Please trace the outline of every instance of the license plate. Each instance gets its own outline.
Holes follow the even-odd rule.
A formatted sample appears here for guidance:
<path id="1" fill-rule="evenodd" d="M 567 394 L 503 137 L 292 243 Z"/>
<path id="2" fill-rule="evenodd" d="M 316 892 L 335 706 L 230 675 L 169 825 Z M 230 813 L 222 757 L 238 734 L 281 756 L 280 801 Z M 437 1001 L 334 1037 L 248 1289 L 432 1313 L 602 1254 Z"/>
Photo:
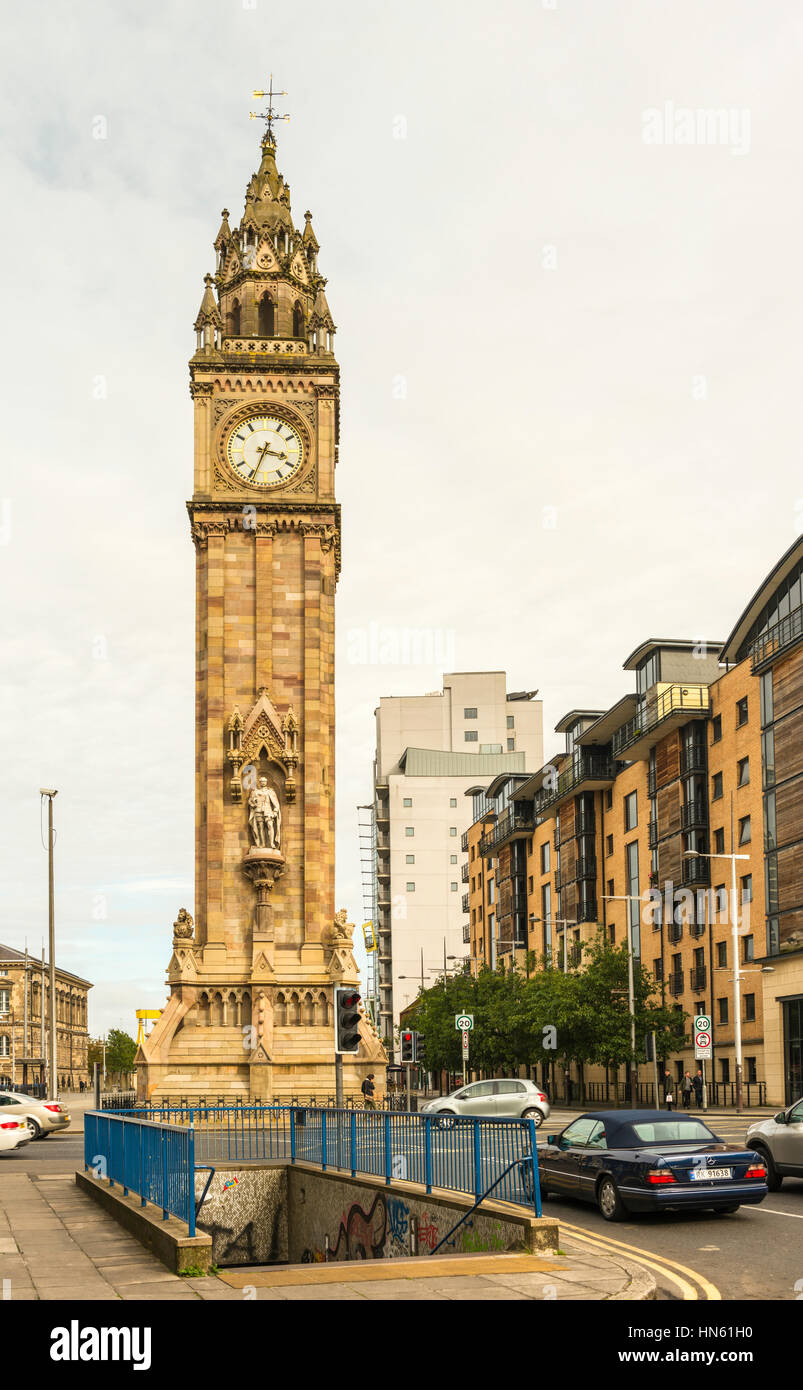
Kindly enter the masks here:
<path id="1" fill-rule="evenodd" d="M 690 1175 L 691 1180 L 728 1180 L 732 1178 L 733 1172 L 732 1168 L 710 1168 L 702 1170 L 693 1170 Z"/>

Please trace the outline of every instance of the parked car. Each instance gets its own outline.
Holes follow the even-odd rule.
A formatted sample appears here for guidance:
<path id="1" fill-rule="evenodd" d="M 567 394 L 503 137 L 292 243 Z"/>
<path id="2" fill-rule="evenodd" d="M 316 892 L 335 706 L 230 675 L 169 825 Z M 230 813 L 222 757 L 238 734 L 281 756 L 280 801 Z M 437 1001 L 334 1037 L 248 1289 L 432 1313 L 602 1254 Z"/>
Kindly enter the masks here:
<path id="1" fill-rule="evenodd" d="M 735 1212 L 741 1204 L 759 1204 L 768 1192 L 766 1163 L 753 1148 L 739 1148 L 720 1141 L 700 1118 L 680 1112 L 645 1110 L 588 1112 L 571 1123 L 561 1133 L 548 1136 L 546 1145 L 537 1148 L 542 1197 L 565 1196 L 595 1203 L 606 1221 L 622 1220 L 628 1213 L 709 1208 L 722 1215 Z M 522 1179 L 527 1191 L 530 1165 L 522 1165 Z"/>
<path id="2" fill-rule="evenodd" d="M 767 1167 L 767 1181 L 770 1192 L 780 1190 L 784 1177 L 803 1177 L 803 1099 L 777 1113 L 773 1118 L 750 1125 L 747 1132 L 747 1142 L 761 1157 Z"/>
<path id="3" fill-rule="evenodd" d="M 14 1119 L 0 1118 L 0 1153 L 7 1153 L 18 1149 L 31 1140 L 33 1136 L 25 1120 L 21 1119 Z"/>
<path id="4" fill-rule="evenodd" d="M 544 1091 L 532 1081 L 516 1079 L 496 1079 L 471 1083 L 444 1097 L 435 1098 L 420 1107 L 421 1113 L 432 1113 L 442 1116 L 478 1116 L 488 1118 L 519 1118 L 532 1119 L 538 1128 L 550 1114 L 550 1106 Z"/>
<path id="5" fill-rule="evenodd" d="M 50 1133 L 69 1127 L 71 1117 L 57 1100 L 40 1100 L 25 1094 L 12 1091 L 0 1093 L 0 1120 L 7 1118 L 22 1118 L 26 1123 L 33 1139 L 47 1138 Z"/>

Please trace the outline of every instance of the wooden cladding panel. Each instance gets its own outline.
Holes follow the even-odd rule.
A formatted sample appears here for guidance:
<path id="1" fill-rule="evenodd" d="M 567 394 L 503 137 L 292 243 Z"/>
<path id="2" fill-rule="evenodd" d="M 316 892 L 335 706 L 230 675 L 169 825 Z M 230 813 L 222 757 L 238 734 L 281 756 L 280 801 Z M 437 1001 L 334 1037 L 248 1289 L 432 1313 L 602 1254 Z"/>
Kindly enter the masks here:
<path id="1" fill-rule="evenodd" d="M 666 738 L 656 745 L 656 781 L 659 788 L 680 776 L 681 762 L 681 738 L 679 730 L 675 730 Z"/>
<path id="2" fill-rule="evenodd" d="M 783 912 L 789 909 L 803 904 L 803 843 L 779 850 L 778 855 L 778 896 L 779 911 Z"/>
<path id="3" fill-rule="evenodd" d="M 658 787 L 657 798 L 658 827 L 660 835 L 677 835 L 681 829 L 681 785 L 678 781 L 668 786 Z"/>
<path id="4" fill-rule="evenodd" d="M 803 838 L 803 777 L 778 787 L 776 793 L 776 833 L 777 843 L 781 845 Z"/>
<path id="5" fill-rule="evenodd" d="M 803 648 L 798 648 L 773 668 L 773 694 L 774 716 L 776 720 L 793 710 L 803 705 Z"/>
<path id="6" fill-rule="evenodd" d="M 799 776 L 803 770 L 803 708 L 776 726 L 774 732 L 776 772 L 776 780 L 781 781 L 793 776 Z"/>
<path id="7" fill-rule="evenodd" d="M 681 862 L 682 839 L 680 835 L 676 835 L 669 839 L 658 844 L 659 866 L 659 878 L 661 882 L 670 881 L 677 885 L 681 883 Z"/>

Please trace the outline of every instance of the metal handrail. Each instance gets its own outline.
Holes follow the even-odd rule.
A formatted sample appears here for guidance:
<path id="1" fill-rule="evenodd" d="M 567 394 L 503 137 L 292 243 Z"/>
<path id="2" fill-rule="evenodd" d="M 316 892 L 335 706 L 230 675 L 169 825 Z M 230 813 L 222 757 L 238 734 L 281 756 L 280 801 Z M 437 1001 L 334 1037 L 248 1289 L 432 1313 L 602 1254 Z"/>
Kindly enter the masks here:
<path id="1" fill-rule="evenodd" d="M 515 1159 L 508 1165 L 489 1188 L 479 1197 L 475 1201 L 473 1205 L 438 1243 L 429 1253 L 433 1256 L 454 1234 L 500 1184 L 504 1177 L 516 1166 L 520 1170 L 528 1165 L 533 1168 L 532 1179 L 533 1202 L 536 1218 L 540 1218 L 542 1213 L 540 1183 L 537 1162 L 537 1148 L 534 1137 L 535 1133 L 534 1123 L 530 1120 L 533 1130 L 533 1153 L 523 1159 Z"/>
<path id="2" fill-rule="evenodd" d="M 644 703 L 639 712 L 612 735 L 612 753 L 617 756 L 674 713 L 689 711 L 698 715 L 707 715 L 710 710 L 710 695 L 707 687 L 686 686 L 675 682 L 662 691 L 655 699 Z"/>

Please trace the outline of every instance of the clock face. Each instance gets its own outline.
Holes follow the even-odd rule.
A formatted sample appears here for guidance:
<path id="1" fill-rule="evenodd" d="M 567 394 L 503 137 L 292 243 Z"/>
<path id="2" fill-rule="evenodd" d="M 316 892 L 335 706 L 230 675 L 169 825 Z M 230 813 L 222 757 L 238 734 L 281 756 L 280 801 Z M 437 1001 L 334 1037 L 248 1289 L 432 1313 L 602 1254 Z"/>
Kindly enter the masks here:
<path id="1" fill-rule="evenodd" d="M 296 430 L 283 419 L 273 415 L 254 415 L 237 425 L 229 434 L 225 445 L 228 462 L 242 480 L 253 486 L 272 487 L 285 483 L 300 469 L 304 454 L 302 441 Z"/>

